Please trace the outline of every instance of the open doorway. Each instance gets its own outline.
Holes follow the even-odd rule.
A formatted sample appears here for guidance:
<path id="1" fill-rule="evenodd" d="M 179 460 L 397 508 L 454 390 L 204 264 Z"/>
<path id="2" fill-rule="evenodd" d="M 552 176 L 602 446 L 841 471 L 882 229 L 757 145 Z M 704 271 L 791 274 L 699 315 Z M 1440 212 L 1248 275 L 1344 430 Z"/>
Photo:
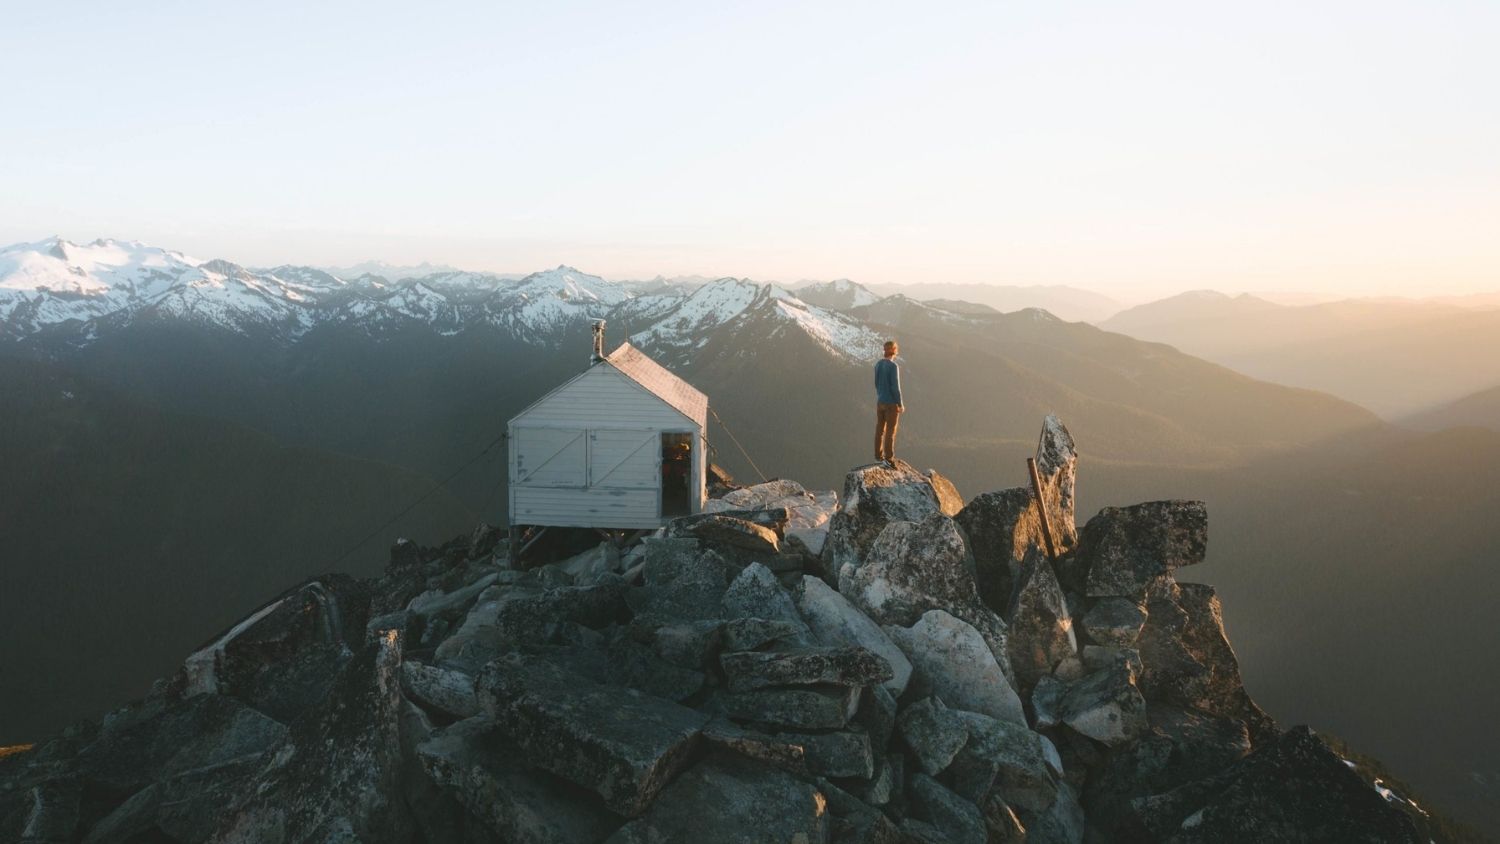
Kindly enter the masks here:
<path id="1" fill-rule="evenodd" d="M 692 472 L 692 433 L 661 433 L 661 517 L 668 518 L 689 515 L 691 511 L 689 494 Z"/>

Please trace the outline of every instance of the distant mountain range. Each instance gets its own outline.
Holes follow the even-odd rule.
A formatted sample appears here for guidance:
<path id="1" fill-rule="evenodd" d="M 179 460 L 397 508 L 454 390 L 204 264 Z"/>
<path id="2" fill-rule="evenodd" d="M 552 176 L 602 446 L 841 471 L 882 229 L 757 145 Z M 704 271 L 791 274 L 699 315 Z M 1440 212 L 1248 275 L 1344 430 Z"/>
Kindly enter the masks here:
<path id="1" fill-rule="evenodd" d="M 901 295 L 924 301 L 936 299 L 954 300 L 987 306 L 1004 313 L 1030 308 L 1043 309 L 1064 320 L 1070 321 L 1099 322 L 1121 310 L 1123 306 L 1120 301 L 1092 291 L 1061 285 L 1033 285 L 1029 286 L 951 283 L 935 281 L 926 281 L 912 284 L 867 284 L 869 290 L 882 296 Z"/>
<path id="2" fill-rule="evenodd" d="M 1414 618 L 1478 617 L 1494 583 L 1475 562 L 1492 546 L 1487 494 L 1397 496 L 1417 454 L 1461 468 L 1471 454 L 1500 455 L 1483 431 L 1459 441 L 1403 433 L 1357 405 L 1324 393 L 1268 383 L 1171 347 L 1060 318 L 1047 309 L 1008 309 L 923 285 L 925 301 L 841 281 L 790 288 L 730 278 L 687 284 L 614 283 L 564 266 L 519 278 L 447 271 L 397 280 L 294 267 L 254 270 L 119 240 L 77 245 L 55 240 L 0 250 L 0 356 L 56 372 L 176 421 L 165 429 L 254 429 L 272 446 L 347 464 L 402 467 L 418 489 L 426 478 L 449 478 L 450 510 L 501 522 L 505 469 L 497 453 L 472 462 L 515 412 L 587 364 L 590 320 L 605 318 L 610 346 L 628 339 L 705 391 L 734 438 L 713 421 L 709 435 L 719 462 L 744 478 L 761 471 L 827 487 L 870 458 L 872 392 L 868 367 L 884 337 L 899 337 L 908 407 L 898 451 L 917 464 L 940 468 L 968 496 L 1016 484 L 1041 415 L 1059 412 L 1085 447 L 1090 483 L 1080 489 L 1081 515 L 1109 503 L 1171 497 L 1207 497 L 1218 533 L 1236 537 L 1233 558 L 1209 556 L 1213 580 L 1223 588 L 1249 685 L 1297 719 L 1326 724 L 1466 806 L 1485 806 L 1493 794 L 1452 785 L 1500 756 L 1494 737 L 1474 736 L 1488 715 L 1471 705 L 1473 653 L 1454 664 L 1450 637 L 1469 635 Z M 169 442 L 126 436 L 96 444 L 120 466 L 160 465 L 160 472 L 137 487 L 123 474 L 112 485 L 81 475 L 77 503 L 38 507 L 23 525 L 29 567 L 26 593 L 43 617 L 66 600 L 73 514 L 94 507 L 86 492 L 120 498 L 160 487 L 198 467 L 197 495 L 178 497 L 172 509 L 135 509 L 140 536 L 164 535 L 208 509 L 220 526 L 230 499 L 244 525 L 291 519 L 342 499 L 327 486 L 292 478 L 278 488 L 247 480 L 247 495 L 229 499 L 249 469 L 192 446 L 175 462 L 159 461 Z M 1359 309 L 1315 311 L 1202 295 L 1121 315 L 1132 332 L 1188 325 L 1198 303 L 1234 324 L 1293 313 L 1306 343 L 1333 342 L 1319 314 L 1354 313 L 1351 337 L 1371 328 Z M 36 476 L 72 477 L 68 455 L 49 449 L 45 428 L 29 436 L 25 471 L 0 473 L 0 495 L 34 496 Z M 212 541 L 164 546 L 173 559 L 200 560 L 207 571 L 242 572 L 247 559 L 276 558 L 278 546 L 252 532 L 235 537 L 233 557 L 198 552 Z M 1401 574 L 1417 566 L 1466 577 L 1462 590 L 1440 589 L 1445 608 L 1405 604 L 1415 585 Z M 373 565 L 396 530 L 428 543 L 453 534 L 409 518 L 352 554 L 348 566 Z M 1318 659 L 1298 660 L 1300 630 L 1270 623 L 1304 604 L 1326 609 L 1315 630 Z M 1392 635 L 1382 613 L 1406 611 L 1391 666 L 1372 674 L 1361 650 Z M 113 605 L 105 593 L 94 607 L 119 628 L 162 613 L 137 597 Z M 1391 726 L 1379 729 L 1347 704 L 1389 696 Z M 121 640 L 100 647 L 146 682 L 152 670 Z M 202 624 L 160 633 L 176 653 L 192 649 Z M 252 609 L 256 601 L 225 587 L 223 618 Z M 1419 676 L 1433 687 L 1388 688 L 1391 676 Z M 343 523 L 329 530 L 353 544 L 363 529 Z M 118 563 L 130 571 L 153 564 L 134 551 Z M 1413 715 L 1440 698 L 1442 718 Z M 1240 635 L 1241 624 L 1275 634 Z M 1375 328 L 1412 325 L 1393 317 Z M 91 425 L 111 427 L 102 410 Z"/>
<path id="3" fill-rule="evenodd" d="M 1367 407 L 1389 419 L 1398 419 L 1500 384 L 1500 307 L 1486 309 L 1489 299 L 1468 296 L 1458 300 L 1348 300 L 1301 306 L 1280 305 L 1248 295 L 1233 297 L 1211 291 L 1196 291 L 1132 308 L 1099 323 L 1101 328 L 1168 345 L 1268 381 L 1324 391 Z"/>
<path id="4" fill-rule="evenodd" d="M 1500 431 L 1500 385 L 1468 395 L 1449 403 L 1401 420 L 1401 424 L 1423 431 L 1438 431 L 1458 427 L 1480 427 Z"/>

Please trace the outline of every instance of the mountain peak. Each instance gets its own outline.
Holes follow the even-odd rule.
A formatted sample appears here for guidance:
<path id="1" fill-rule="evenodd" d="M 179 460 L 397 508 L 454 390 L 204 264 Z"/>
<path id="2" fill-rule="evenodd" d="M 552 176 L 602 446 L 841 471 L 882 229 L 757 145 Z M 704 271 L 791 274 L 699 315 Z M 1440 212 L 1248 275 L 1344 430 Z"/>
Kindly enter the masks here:
<path id="1" fill-rule="evenodd" d="M 1204 560 L 1208 517 L 1203 502 L 1174 500 L 1107 508 L 1078 529 L 1073 496 L 1078 455 L 1066 428 L 1049 416 L 1031 476 L 1045 506 L 1024 486 L 964 498 L 948 478 L 897 459 L 849 470 L 841 494 L 780 479 L 745 488 L 727 482 L 698 514 L 664 521 L 662 537 L 644 545 L 602 544 L 566 559 L 545 544 L 506 551 L 502 531 L 485 525 L 436 549 L 399 539 L 381 576 L 320 575 L 283 592 L 186 655 L 172 678 L 100 722 L 71 726 L 60 741 L 14 750 L 0 770 L 7 841 L 48 822 L 76 840 L 109 838 L 120 830 L 161 830 L 173 840 L 519 840 L 545 822 L 546 841 L 733 841 L 751 827 L 766 841 L 827 841 L 835 824 L 890 840 L 985 841 L 987 826 L 1050 832 L 1052 841 L 1133 838 L 1136 830 L 1188 831 L 1187 841 L 1243 840 L 1248 817 L 1259 831 L 1412 844 L 1430 838 L 1428 813 L 1304 726 L 1281 731 L 1247 694 L 1213 587 L 1176 581 L 1175 570 Z M 78 810 L 82 790 L 105 776 L 122 787 L 88 792 L 88 811 Z M 413 792 L 443 801 L 440 813 L 413 804 Z M 127 799 L 169 789 L 172 800 Z M 892 776 L 888 765 L 912 764 L 910 776 Z"/>
<path id="2" fill-rule="evenodd" d="M 818 306 L 840 310 L 847 310 L 872 304 L 880 300 L 880 297 L 862 285 L 847 279 L 838 279 L 833 281 L 812 283 L 798 288 L 796 292 L 798 297 L 805 301 Z"/>

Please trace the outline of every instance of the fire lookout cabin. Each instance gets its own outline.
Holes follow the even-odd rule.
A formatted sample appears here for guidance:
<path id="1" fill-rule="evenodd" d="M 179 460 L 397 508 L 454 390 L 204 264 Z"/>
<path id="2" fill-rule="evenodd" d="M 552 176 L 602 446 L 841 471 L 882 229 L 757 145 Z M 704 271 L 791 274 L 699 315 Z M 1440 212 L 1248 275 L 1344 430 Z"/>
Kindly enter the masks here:
<path id="1" fill-rule="evenodd" d="M 706 499 L 707 448 L 706 431 L 708 397 L 628 343 L 603 356 L 603 321 L 594 325 L 594 345 L 589 368 L 565 382 L 509 420 L 509 517 L 513 553 L 517 553 L 520 536 L 550 527 L 626 530 L 654 529 L 674 517 L 699 513 Z"/>

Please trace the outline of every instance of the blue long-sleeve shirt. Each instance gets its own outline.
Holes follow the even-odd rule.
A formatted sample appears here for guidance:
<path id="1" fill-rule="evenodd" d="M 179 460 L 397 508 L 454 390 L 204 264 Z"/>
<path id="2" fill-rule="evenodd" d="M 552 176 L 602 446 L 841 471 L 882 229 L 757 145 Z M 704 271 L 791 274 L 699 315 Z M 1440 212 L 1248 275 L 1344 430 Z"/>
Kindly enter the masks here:
<path id="1" fill-rule="evenodd" d="M 884 358 L 876 363 L 874 372 L 877 397 L 877 403 L 903 405 L 900 386 L 899 368 L 892 358 Z"/>

